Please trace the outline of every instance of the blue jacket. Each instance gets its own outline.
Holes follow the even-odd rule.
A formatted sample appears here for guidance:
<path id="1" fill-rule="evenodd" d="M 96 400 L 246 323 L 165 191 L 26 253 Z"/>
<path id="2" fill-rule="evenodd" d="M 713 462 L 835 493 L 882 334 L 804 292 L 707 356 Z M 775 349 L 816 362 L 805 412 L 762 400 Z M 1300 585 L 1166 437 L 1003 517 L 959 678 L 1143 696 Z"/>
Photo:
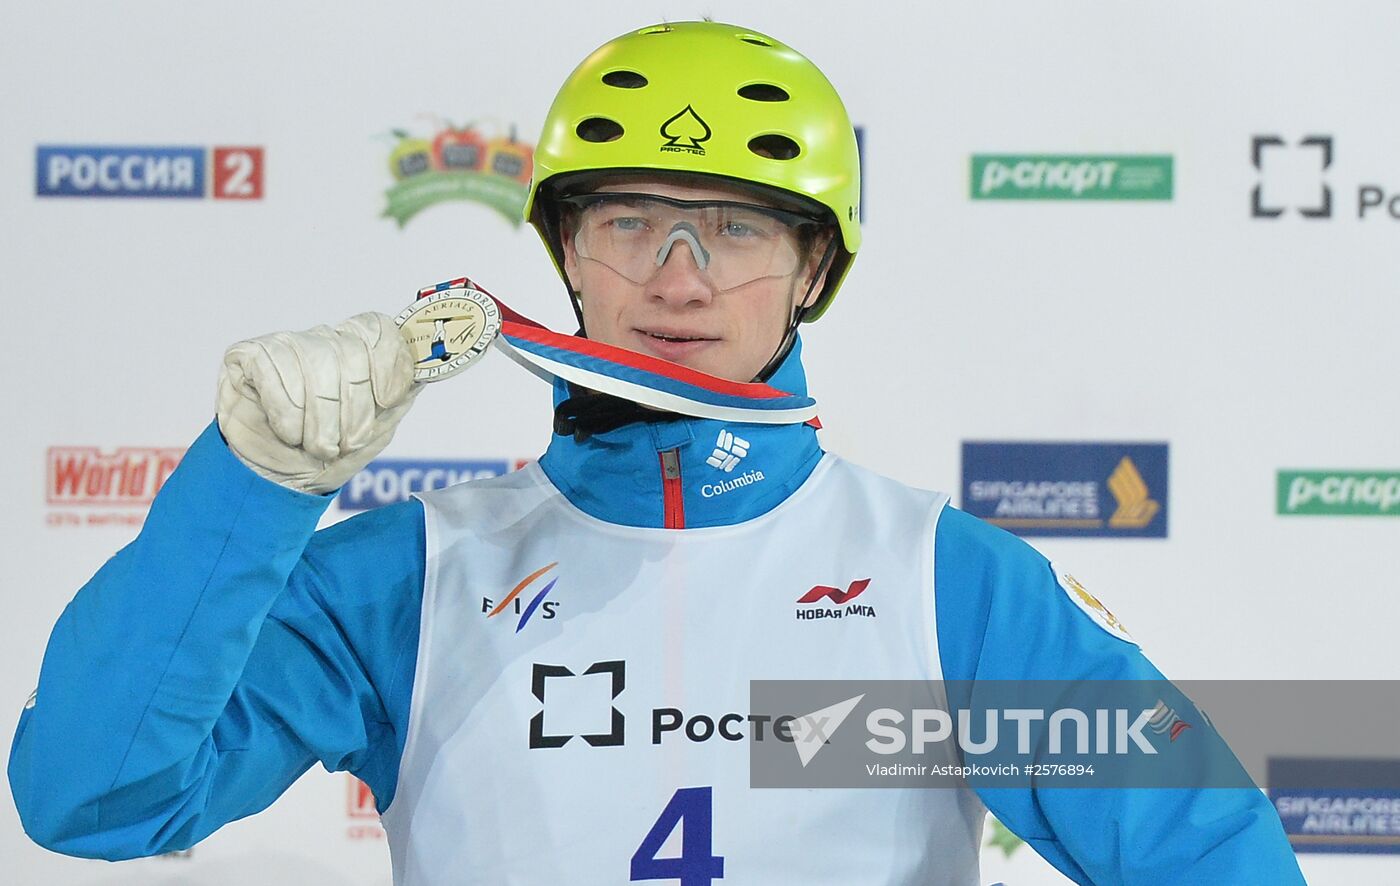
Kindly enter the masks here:
<path id="1" fill-rule="evenodd" d="M 140 857 L 189 847 L 223 825 L 267 807 L 311 765 L 350 771 L 370 785 L 382 811 L 393 801 L 409 718 L 423 587 L 424 541 L 422 505 L 414 500 L 366 512 L 317 533 L 315 526 L 331 498 L 301 494 L 264 480 L 237 461 L 211 423 L 156 498 L 140 536 L 106 563 L 62 613 L 47 647 L 34 703 L 22 712 L 7 769 L 23 825 L 33 839 L 58 853 L 109 859 Z M 1257 789 L 1000 789 L 978 791 L 990 811 L 1065 874 L 1082 884 L 1302 883 L 1301 875 L 1272 806 Z M 1067 598 L 1044 557 L 1016 538 L 949 507 L 940 520 L 935 541 L 936 629 L 945 680 L 1162 679 L 1137 646 L 1107 633 Z M 744 425 L 751 448 L 743 468 L 763 471 L 766 481 L 746 495 L 707 495 L 693 482 L 714 450 L 720 422 L 690 419 L 629 425 L 585 441 L 555 435 L 540 463 L 552 482 L 578 507 L 599 518 L 628 525 L 697 527 L 739 522 L 766 512 L 801 485 L 822 457 L 814 429 L 806 425 Z M 776 388 L 806 394 L 797 350 L 771 382 Z M 663 452 L 679 467 L 681 483 L 666 483 Z"/>

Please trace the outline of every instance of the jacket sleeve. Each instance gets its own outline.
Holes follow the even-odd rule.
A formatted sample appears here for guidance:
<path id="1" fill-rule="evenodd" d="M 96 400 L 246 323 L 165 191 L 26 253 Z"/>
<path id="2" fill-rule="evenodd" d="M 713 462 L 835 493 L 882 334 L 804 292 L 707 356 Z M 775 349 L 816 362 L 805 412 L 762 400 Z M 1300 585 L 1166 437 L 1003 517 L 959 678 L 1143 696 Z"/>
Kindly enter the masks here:
<path id="1" fill-rule="evenodd" d="M 34 697 L 21 714 L 7 769 L 23 828 L 37 843 L 64 854 L 110 859 L 145 856 L 189 847 L 224 824 L 265 808 L 313 763 L 361 774 L 384 809 L 392 797 L 415 663 L 423 568 L 422 506 L 414 501 L 373 511 L 316 534 L 315 527 L 330 498 L 297 493 L 260 478 L 236 460 L 211 423 L 161 490 L 138 537 L 103 566 L 65 609 L 50 636 Z"/>
<path id="2" fill-rule="evenodd" d="M 987 807 L 998 819 L 1074 882 L 1096 885 L 1238 883 L 1302 884 L 1303 878 L 1274 808 L 1258 788 L 1000 788 L 975 788 Z M 1070 600 L 1045 557 L 1014 536 L 948 506 L 939 518 L 934 551 L 937 634 L 945 681 L 957 681 L 1098 680 L 1165 680 L 1133 641 L 1112 633 Z M 1235 762 L 1221 738 L 1184 696 L 1175 694 L 1171 704 L 1195 729 L 1175 752 L 1223 755 Z"/>

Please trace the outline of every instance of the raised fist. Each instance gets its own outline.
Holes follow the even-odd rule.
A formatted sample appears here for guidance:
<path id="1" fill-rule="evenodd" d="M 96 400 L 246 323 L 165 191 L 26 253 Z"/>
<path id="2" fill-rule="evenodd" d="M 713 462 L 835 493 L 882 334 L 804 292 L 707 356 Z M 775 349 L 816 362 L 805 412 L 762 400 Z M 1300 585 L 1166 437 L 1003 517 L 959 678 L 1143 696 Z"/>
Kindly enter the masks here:
<path id="1" fill-rule="evenodd" d="M 383 314 L 370 312 L 354 316 L 334 328 L 322 325 L 302 332 L 277 332 L 234 344 L 225 353 L 218 386 L 217 421 L 225 439 L 237 458 L 261 476 L 298 491 L 321 494 L 336 490 L 384 449 L 422 387 L 413 382 L 414 356 L 391 318 Z"/>

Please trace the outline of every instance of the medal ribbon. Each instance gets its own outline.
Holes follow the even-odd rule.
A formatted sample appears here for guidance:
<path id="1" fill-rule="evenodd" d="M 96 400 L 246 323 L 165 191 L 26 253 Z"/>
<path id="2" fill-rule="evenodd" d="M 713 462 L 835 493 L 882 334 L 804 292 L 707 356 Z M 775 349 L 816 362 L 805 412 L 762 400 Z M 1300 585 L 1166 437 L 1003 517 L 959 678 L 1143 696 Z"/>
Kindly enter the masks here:
<path id="1" fill-rule="evenodd" d="M 767 424 L 810 423 L 817 427 L 815 399 L 782 391 L 764 383 L 740 383 L 707 374 L 669 361 L 580 337 L 557 333 L 516 312 L 468 278 L 462 277 L 419 290 L 419 299 L 450 289 L 472 288 L 494 299 L 502 315 L 501 332 L 493 343 L 511 359 L 539 377 L 552 383 L 555 378 L 654 408 L 700 418 Z"/>

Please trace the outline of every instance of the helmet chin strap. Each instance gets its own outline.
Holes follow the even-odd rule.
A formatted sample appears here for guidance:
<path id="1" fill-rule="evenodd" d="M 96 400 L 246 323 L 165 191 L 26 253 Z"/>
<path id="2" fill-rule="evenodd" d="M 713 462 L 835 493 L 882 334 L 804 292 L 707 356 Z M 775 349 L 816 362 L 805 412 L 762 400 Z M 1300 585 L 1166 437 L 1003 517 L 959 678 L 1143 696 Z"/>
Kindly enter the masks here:
<path id="1" fill-rule="evenodd" d="M 754 378 L 754 382 L 767 382 L 787 357 L 795 343 L 799 326 L 810 308 L 810 301 L 814 290 L 835 257 L 835 236 L 828 243 L 821 261 L 812 276 L 811 281 L 802 297 L 791 306 L 792 318 L 786 332 L 773 355 Z"/>

